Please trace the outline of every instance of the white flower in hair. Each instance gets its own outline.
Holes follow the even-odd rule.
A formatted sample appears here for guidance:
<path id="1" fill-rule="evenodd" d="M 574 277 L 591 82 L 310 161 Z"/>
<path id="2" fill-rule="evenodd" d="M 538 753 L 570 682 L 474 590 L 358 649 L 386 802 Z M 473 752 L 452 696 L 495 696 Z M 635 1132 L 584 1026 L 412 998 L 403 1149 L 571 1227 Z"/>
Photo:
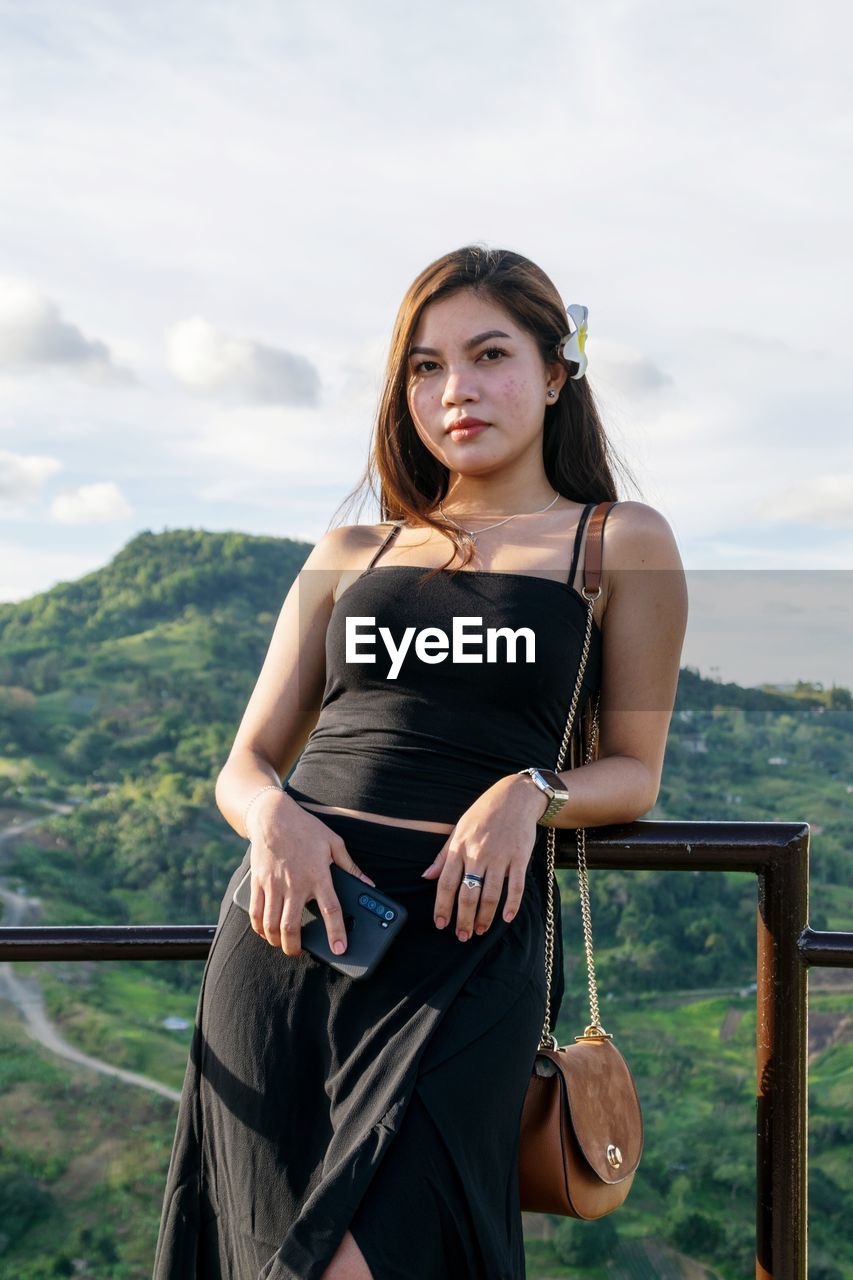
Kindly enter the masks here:
<path id="1" fill-rule="evenodd" d="M 580 304 L 572 304 L 566 309 L 569 320 L 569 332 L 561 338 L 558 344 L 558 353 L 567 361 L 578 363 L 578 371 L 571 375 L 572 380 L 583 377 L 589 362 L 585 353 L 585 346 L 588 334 L 588 308 Z"/>

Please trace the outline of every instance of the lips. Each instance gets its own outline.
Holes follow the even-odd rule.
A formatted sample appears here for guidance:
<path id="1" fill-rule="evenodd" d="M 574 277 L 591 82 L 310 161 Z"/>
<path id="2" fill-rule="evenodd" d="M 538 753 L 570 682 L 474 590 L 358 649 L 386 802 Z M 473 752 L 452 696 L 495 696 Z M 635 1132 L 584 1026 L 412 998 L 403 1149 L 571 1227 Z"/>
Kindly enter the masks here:
<path id="1" fill-rule="evenodd" d="M 449 424 L 447 428 L 448 432 L 456 429 L 460 427 L 479 426 L 483 426 L 488 425 L 485 421 L 472 416 L 465 416 Z"/>
<path id="2" fill-rule="evenodd" d="M 480 419 L 467 416 L 457 420 L 448 426 L 447 433 L 455 440 L 460 440 L 475 436 L 488 426 L 489 424 Z"/>
<path id="3" fill-rule="evenodd" d="M 453 440 L 464 440 L 478 435 L 487 428 L 487 424 L 475 424 L 468 426 L 465 425 L 451 428 L 450 435 Z"/>

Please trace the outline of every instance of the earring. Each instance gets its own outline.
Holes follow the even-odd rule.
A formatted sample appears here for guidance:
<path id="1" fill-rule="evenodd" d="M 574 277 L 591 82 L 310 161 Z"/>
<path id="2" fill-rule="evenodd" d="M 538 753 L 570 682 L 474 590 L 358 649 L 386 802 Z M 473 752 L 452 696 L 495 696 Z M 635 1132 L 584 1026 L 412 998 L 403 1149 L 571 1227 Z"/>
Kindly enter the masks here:
<path id="1" fill-rule="evenodd" d="M 556 391 L 550 388 L 547 392 L 548 397 L 555 397 L 556 395 Z"/>

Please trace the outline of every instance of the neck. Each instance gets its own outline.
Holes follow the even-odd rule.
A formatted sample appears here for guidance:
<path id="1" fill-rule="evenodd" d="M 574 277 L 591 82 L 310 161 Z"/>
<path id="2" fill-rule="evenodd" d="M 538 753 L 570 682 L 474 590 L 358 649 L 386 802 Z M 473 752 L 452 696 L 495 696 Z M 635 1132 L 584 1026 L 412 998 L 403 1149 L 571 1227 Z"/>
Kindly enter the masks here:
<path id="1" fill-rule="evenodd" d="M 536 512 L 553 500 L 557 492 L 543 473 L 527 483 L 519 483 L 519 477 L 490 477 L 462 476 L 457 473 L 451 476 L 447 494 L 441 504 L 443 511 L 449 516 L 461 516 L 474 519 L 498 518 L 519 513 Z"/>
<path id="2" fill-rule="evenodd" d="M 558 506 L 557 491 L 552 488 L 539 494 L 522 495 L 518 494 L 508 495 L 506 501 L 495 499 L 491 501 L 472 499 L 466 500 L 464 496 L 450 493 L 441 503 L 441 510 L 448 516 L 473 520 L 498 519 L 512 515 L 541 512 L 549 503 L 553 503 L 552 510 Z"/>

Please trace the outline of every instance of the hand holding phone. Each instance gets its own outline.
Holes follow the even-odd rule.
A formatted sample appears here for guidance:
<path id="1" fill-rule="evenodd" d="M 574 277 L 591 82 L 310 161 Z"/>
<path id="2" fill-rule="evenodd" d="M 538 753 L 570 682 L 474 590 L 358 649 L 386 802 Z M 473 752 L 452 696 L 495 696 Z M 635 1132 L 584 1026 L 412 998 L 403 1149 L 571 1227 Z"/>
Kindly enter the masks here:
<path id="1" fill-rule="evenodd" d="M 353 979 L 362 979 L 371 975 L 406 921 L 407 915 L 405 907 L 332 862 L 329 867 L 333 886 L 342 910 L 347 936 L 347 950 L 338 956 L 330 948 L 325 922 L 314 898 L 305 903 L 301 925 L 301 947 L 316 959 L 325 962 Z M 252 871 L 250 867 L 234 892 L 233 902 L 247 912 L 250 906 Z"/>
<path id="2" fill-rule="evenodd" d="M 265 797 L 255 808 L 248 852 L 252 874 L 245 890 L 251 899 L 247 904 L 253 930 L 269 944 L 295 956 L 301 953 L 300 931 L 304 904 L 316 900 L 316 915 L 324 920 L 330 950 L 344 947 L 348 941 L 341 906 L 329 873 L 330 862 L 342 868 L 372 888 L 373 883 L 352 858 L 342 837 L 285 792 L 280 792 L 273 803 Z"/>

